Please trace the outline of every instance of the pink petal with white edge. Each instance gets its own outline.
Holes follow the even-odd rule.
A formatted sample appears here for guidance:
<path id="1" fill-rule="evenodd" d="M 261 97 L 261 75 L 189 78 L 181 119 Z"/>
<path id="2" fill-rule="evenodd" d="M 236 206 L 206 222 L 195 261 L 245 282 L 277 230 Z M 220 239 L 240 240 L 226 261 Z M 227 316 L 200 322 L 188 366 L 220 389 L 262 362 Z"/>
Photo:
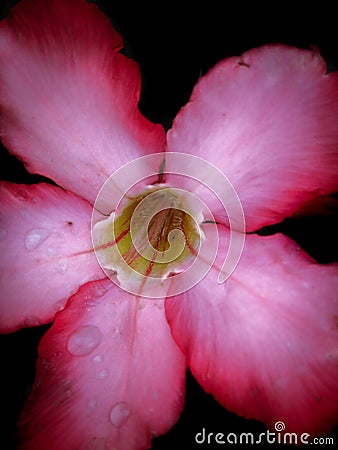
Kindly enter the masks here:
<path id="1" fill-rule="evenodd" d="M 113 30 L 109 21 L 94 4 L 81 0 L 23 0 L 12 10 L 11 15 L 0 24 L 0 101 L 1 107 L 0 130 L 4 145 L 24 162 L 29 171 L 47 176 L 65 188 L 74 192 L 93 203 L 99 190 L 107 177 L 123 164 L 137 157 L 163 150 L 165 135 L 161 126 L 152 124 L 141 115 L 137 107 L 140 89 L 140 73 L 136 64 L 118 52 L 122 46 L 121 36 Z"/>
<path id="2" fill-rule="evenodd" d="M 166 432 L 177 420 L 183 405 L 185 373 L 185 358 L 173 340 L 164 313 L 163 301 L 145 300 L 131 296 L 106 279 L 85 285 L 71 299 L 66 309 L 59 313 L 51 329 L 40 342 L 37 375 L 33 391 L 26 404 L 20 424 L 23 443 L 22 450 L 48 448 L 49 450 L 70 449 L 92 450 L 97 449 L 110 449 L 129 450 L 150 448 L 152 437 Z"/>
<path id="3" fill-rule="evenodd" d="M 189 365 L 198 382 L 224 406 L 239 415 L 260 420 L 273 429 L 276 421 L 284 421 L 287 432 L 327 433 L 338 419 L 338 303 L 337 299 L 338 283 L 338 265 L 319 265 L 310 259 L 293 241 L 282 235 L 262 237 L 252 235 L 247 237 L 243 255 L 235 271 L 223 285 L 217 285 L 218 270 L 213 269 L 197 287 L 178 298 L 166 299 L 166 312 L 175 340 L 187 356 Z M 221 256 L 226 254 L 223 248 Z"/>
<path id="4" fill-rule="evenodd" d="M 221 62 L 199 81 L 193 92 L 191 100 L 178 115 L 168 136 L 168 150 L 185 152 L 205 158 L 224 172 L 236 190 L 243 205 L 248 231 L 256 230 L 266 225 L 276 223 L 293 214 L 305 204 L 320 195 L 325 195 L 338 190 L 338 72 L 326 74 L 326 65 L 317 50 L 305 50 L 279 45 L 270 45 L 248 51 L 241 57 L 233 57 Z M 217 220 L 226 221 L 225 213 L 215 205 Z"/>
<path id="5" fill-rule="evenodd" d="M 46 184 L 39 184 L 30 186 L 5 183 L 0 184 L 0 270 L 1 274 L 0 285 L 1 300 L 0 305 L 0 330 L 8 332 L 22 327 L 35 326 L 51 321 L 55 315 L 65 304 L 70 295 L 76 292 L 81 285 L 89 281 L 103 278 L 104 274 L 97 261 L 93 250 L 91 238 L 91 205 L 86 201 L 57 187 Z"/>

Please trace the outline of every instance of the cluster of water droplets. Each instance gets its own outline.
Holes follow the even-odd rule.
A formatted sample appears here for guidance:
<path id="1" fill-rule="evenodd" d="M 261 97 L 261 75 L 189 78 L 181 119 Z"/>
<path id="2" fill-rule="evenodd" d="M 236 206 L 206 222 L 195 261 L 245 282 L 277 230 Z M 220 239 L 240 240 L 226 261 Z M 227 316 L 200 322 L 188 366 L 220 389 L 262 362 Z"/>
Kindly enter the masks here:
<path id="1" fill-rule="evenodd" d="M 102 341 L 102 335 L 98 327 L 94 325 L 84 325 L 80 327 L 69 336 L 67 343 L 67 349 L 70 354 L 77 357 L 85 357 L 92 354 L 100 345 Z M 130 415 L 130 409 L 129 404 L 123 401 L 119 401 L 113 405 L 109 412 L 109 421 L 113 426 L 118 428 L 123 426 L 127 421 Z M 104 365 L 104 357 L 100 352 L 91 357 L 92 364 L 98 368 L 96 375 L 96 379 L 100 381 L 106 379 L 109 375 L 109 370 Z M 90 398 L 87 405 L 88 410 L 88 414 L 94 413 L 97 407 L 97 399 L 93 398 Z"/>

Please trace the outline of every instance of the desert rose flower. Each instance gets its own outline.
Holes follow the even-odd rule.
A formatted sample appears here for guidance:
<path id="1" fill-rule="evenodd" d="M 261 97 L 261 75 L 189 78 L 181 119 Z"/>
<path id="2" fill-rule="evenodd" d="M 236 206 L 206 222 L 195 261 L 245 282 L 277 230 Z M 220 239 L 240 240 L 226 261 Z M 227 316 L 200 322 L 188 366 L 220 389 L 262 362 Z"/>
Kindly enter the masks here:
<path id="1" fill-rule="evenodd" d="M 189 103 L 179 113 L 167 136 L 162 127 L 146 120 L 137 109 L 141 81 L 137 65 L 120 53 L 123 40 L 96 6 L 83 0 L 23 0 L 0 25 L 0 136 L 8 150 L 22 160 L 29 171 L 51 178 L 56 185 L 41 183 L 30 186 L 1 182 L 0 242 L 1 262 L 0 326 L 3 333 L 55 321 L 40 343 L 35 384 L 19 420 L 22 449 L 149 449 L 153 437 L 167 432 L 176 423 L 184 404 L 185 369 L 189 367 L 199 384 L 225 407 L 237 414 L 264 422 L 272 430 L 277 421 L 284 421 L 288 432 L 319 434 L 328 433 L 337 420 L 337 303 L 338 269 L 336 264 L 319 265 L 285 235 L 259 236 L 256 231 L 293 215 L 317 198 L 338 191 L 338 73 L 326 74 L 326 65 L 317 50 L 302 50 L 282 45 L 269 45 L 246 52 L 243 56 L 221 61 L 197 83 Z M 176 155 L 200 161 L 201 157 L 226 176 L 243 206 L 247 234 L 239 263 L 222 284 L 218 277 L 231 240 L 229 219 L 219 199 L 204 186 L 197 188 L 191 179 L 166 173 L 168 161 Z M 135 160 L 144 162 L 131 175 L 140 176 L 144 168 L 158 175 L 137 185 L 114 217 L 110 208 L 96 208 L 103 187 L 114 172 Z M 193 288 L 161 296 L 144 296 L 145 285 L 169 280 L 173 285 L 195 256 L 211 269 Z M 131 240 L 132 216 L 141 202 L 151 198 L 140 211 L 146 219 L 154 213 L 155 204 L 165 204 L 167 213 L 157 213 L 146 230 L 156 254 L 148 259 L 138 255 Z M 215 261 L 206 261 L 198 254 L 198 244 L 208 243 L 210 229 L 216 224 L 220 241 Z M 169 233 L 180 230 L 186 247 L 172 266 L 160 258 L 168 249 L 168 238 L 176 250 L 178 237 Z M 182 195 L 176 189 L 194 192 L 212 210 L 213 222 Z M 231 230 L 236 236 L 244 235 L 236 219 Z M 138 238 L 144 248 L 142 223 L 137 221 Z M 217 187 L 223 196 L 229 189 L 224 185 Z M 122 270 L 120 255 L 131 271 Z M 188 212 L 197 218 L 197 222 L 190 221 Z"/>

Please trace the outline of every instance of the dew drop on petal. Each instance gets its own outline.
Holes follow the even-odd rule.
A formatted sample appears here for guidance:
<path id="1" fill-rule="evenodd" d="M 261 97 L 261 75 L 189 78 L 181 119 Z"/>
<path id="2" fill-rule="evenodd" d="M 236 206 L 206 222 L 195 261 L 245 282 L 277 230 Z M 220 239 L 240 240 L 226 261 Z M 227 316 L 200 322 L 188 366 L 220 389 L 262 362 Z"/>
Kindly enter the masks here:
<path id="1" fill-rule="evenodd" d="M 34 316 L 29 316 L 25 319 L 24 324 L 24 326 L 28 328 L 33 327 L 35 327 L 41 325 L 41 324 L 38 318 Z"/>
<path id="2" fill-rule="evenodd" d="M 97 283 L 93 285 L 91 292 L 93 298 L 100 298 L 107 292 L 108 288 L 101 285 L 102 284 Z"/>
<path id="3" fill-rule="evenodd" d="M 24 189 L 20 189 L 14 194 L 17 199 L 21 201 L 25 201 L 24 202 L 28 200 L 29 198 L 29 197 L 28 193 L 23 190 Z"/>
<path id="4" fill-rule="evenodd" d="M 86 302 L 86 306 L 90 308 L 95 306 L 99 304 L 104 300 L 106 292 L 109 290 L 110 286 L 104 286 L 99 282 L 93 284 L 90 291 L 90 295 L 87 297 Z"/>
<path id="5" fill-rule="evenodd" d="M 66 303 L 67 299 L 63 299 L 65 300 L 60 300 L 54 304 L 54 310 L 57 312 L 63 309 Z"/>
<path id="6" fill-rule="evenodd" d="M 69 264 L 69 262 L 68 258 L 62 258 L 57 261 L 57 273 L 62 274 L 66 272 L 68 268 Z"/>
<path id="7" fill-rule="evenodd" d="M 51 257 L 52 257 L 56 255 L 56 248 L 48 248 L 47 251 L 48 256 Z"/>
<path id="8" fill-rule="evenodd" d="M 37 228 L 29 230 L 26 234 L 25 239 L 25 248 L 29 251 L 31 251 L 35 249 L 40 245 L 50 236 L 51 232 L 52 231 L 42 228 Z"/>
<path id="9" fill-rule="evenodd" d="M 67 344 L 67 348 L 70 354 L 74 356 L 85 356 L 91 353 L 101 342 L 102 337 L 100 331 L 97 326 L 89 325 L 84 325 L 71 334 L 68 340 Z"/>
<path id="10" fill-rule="evenodd" d="M 41 364 L 43 368 L 46 372 L 51 371 L 49 370 L 53 369 L 53 364 L 48 360 L 44 358 L 43 360 L 42 358 Z"/>
<path id="11" fill-rule="evenodd" d="M 103 379 L 107 377 L 109 373 L 107 369 L 105 369 L 101 371 L 96 375 L 96 379 Z"/>
<path id="12" fill-rule="evenodd" d="M 71 389 L 69 389 L 65 391 L 65 398 L 69 398 L 71 397 L 73 393 Z"/>
<path id="13" fill-rule="evenodd" d="M 92 359 L 92 362 L 95 363 L 101 363 L 103 360 L 103 356 L 101 354 L 97 354 L 99 355 L 95 355 Z"/>
<path id="14" fill-rule="evenodd" d="M 87 406 L 87 410 L 88 414 L 90 414 L 94 412 L 96 410 L 97 406 L 97 400 L 95 398 L 91 398 L 88 402 Z"/>
<path id="15" fill-rule="evenodd" d="M 111 410 L 109 415 L 110 421 L 115 427 L 120 427 L 124 425 L 127 421 L 129 417 L 130 413 L 129 405 L 125 402 L 120 402 L 116 404 L 115 404 Z"/>

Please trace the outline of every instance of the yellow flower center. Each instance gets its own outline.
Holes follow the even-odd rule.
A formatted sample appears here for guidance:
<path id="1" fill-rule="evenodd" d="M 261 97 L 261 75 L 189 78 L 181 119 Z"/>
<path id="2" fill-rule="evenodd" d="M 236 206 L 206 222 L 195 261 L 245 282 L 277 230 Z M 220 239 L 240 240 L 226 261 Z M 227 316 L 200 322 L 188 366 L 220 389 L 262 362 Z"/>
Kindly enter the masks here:
<path id="1" fill-rule="evenodd" d="M 94 244 L 96 253 L 103 267 L 116 273 L 119 280 L 125 285 L 129 283 L 138 283 L 141 290 L 146 278 L 162 279 L 181 272 L 189 266 L 198 252 L 201 238 L 201 231 L 197 222 L 192 216 L 192 210 L 186 198 L 177 190 L 166 188 L 150 187 L 136 197 L 129 198 L 124 206 L 114 213 L 107 219 L 97 223 L 94 228 Z"/>

